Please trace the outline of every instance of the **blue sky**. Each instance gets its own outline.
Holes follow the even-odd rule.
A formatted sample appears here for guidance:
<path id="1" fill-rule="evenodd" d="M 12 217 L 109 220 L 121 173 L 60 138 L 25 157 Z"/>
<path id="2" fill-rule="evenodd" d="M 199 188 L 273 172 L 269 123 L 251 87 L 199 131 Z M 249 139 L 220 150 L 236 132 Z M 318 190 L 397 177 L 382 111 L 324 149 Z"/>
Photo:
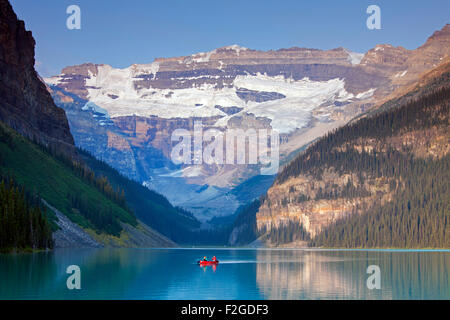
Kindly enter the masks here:
<path id="1" fill-rule="evenodd" d="M 32 31 L 37 43 L 36 48 L 37 71 L 43 76 L 56 75 L 65 66 L 88 62 L 109 64 L 115 67 L 126 67 L 134 63 L 147 63 L 158 57 L 172 57 L 207 51 L 226 45 L 236 44 L 253 49 L 268 50 L 296 46 L 323 49 L 329 49 L 341 46 L 357 52 L 364 52 L 380 43 L 386 43 L 411 49 L 417 48 L 434 32 L 450 22 L 450 0 L 409 1 L 403 0 L 378 1 L 350 0 L 285 0 L 239 0 L 216 1 L 212 0 L 167 0 L 163 1 L 143 0 L 10 0 L 19 18 L 25 20 L 26 28 Z M 81 30 L 70 30 L 66 28 L 66 7 L 75 3 L 81 7 Z M 366 7 L 376 3 L 381 9 L 381 30 L 369 30 L 366 26 Z"/>

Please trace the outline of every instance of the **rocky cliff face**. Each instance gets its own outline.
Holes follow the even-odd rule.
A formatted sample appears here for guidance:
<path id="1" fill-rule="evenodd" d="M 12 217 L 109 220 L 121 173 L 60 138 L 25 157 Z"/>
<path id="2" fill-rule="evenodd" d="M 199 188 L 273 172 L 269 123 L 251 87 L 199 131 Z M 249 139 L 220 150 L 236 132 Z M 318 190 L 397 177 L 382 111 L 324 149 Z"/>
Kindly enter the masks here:
<path id="1" fill-rule="evenodd" d="M 35 42 L 30 31 L 26 31 L 24 22 L 19 20 L 7 0 L 0 0 L 0 120 L 7 124 L 23 135 L 42 144 L 56 148 L 62 152 L 74 155 L 74 143 L 64 110 L 55 105 L 45 85 L 34 70 L 34 52 Z"/>
<path id="2" fill-rule="evenodd" d="M 35 42 L 30 31 L 26 31 L 24 22 L 18 20 L 8 0 L 0 0 L 0 121 L 7 124 L 20 134 L 37 143 L 48 147 L 57 154 L 61 153 L 82 163 L 81 159 L 76 151 L 65 110 L 57 107 L 54 102 L 47 86 L 34 70 L 34 52 Z M 6 148 L 12 158 L 1 161 L 1 172 L 18 176 L 27 182 L 39 180 L 43 174 L 43 180 L 33 188 L 26 183 L 23 184 L 24 189 L 42 196 L 42 201 L 56 216 L 55 222 L 60 229 L 52 233 L 56 247 L 83 247 L 124 246 L 128 247 L 175 246 L 172 241 L 140 222 L 133 226 L 120 220 L 123 238 L 113 236 L 109 233 L 92 229 L 91 221 L 81 227 L 76 224 L 82 220 L 72 217 L 85 209 L 76 209 L 64 204 L 69 196 L 63 192 L 59 193 L 51 191 L 60 183 L 75 183 L 83 190 L 92 186 L 89 182 L 76 175 L 75 169 L 43 153 L 32 144 L 20 138 L 20 146 Z M 93 122 L 94 116 L 100 116 L 97 109 L 88 109 L 89 116 L 77 118 L 79 122 L 89 126 L 94 123 L 100 128 L 102 123 L 109 123 L 109 119 L 100 117 L 98 121 Z M 97 136 L 100 140 L 91 144 L 101 144 L 101 137 L 105 136 L 105 141 L 113 148 L 121 149 L 121 140 L 99 130 Z M 69 104 L 74 107 L 82 100 L 75 95 L 68 96 L 59 92 L 54 92 L 58 101 Z M 24 155 L 28 155 L 31 165 L 18 174 L 14 165 L 18 166 L 15 159 L 22 159 Z M 44 175 L 42 168 L 52 168 L 55 164 L 66 173 L 63 178 L 57 174 Z M 16 139 L 16 133 L 8 129 L 8 138 Z M 105 200 L 107 195 L 103 194 L 98 199 Z M 110 210 L 111 221 L 116 218 Z M 79 128 L 87 128 L 81 124 Z M 83 135 L 82 129 L 78 134 Z M 34 175 L 29 172 L 38 173 Z"/>
<path id="3" fill-rule="evenodd" d="M 449 54 L 448 25 L 429 39 L 425 45 L 415 50 L 381 44 L 363 55 L 341 48 L 322 50 L 295 47 L 286 49 L 264 51 L 252 50 L 235 45 L 182 57 L 160 58 L 149 64 L 136 64 L 124 69 L 116 69 L 108 65 L 88 63 L 63 69 L 60 75 L 46 79 L 52 90 L 60 94 L 61 107 L 70 110 L 70 102 L 61 101 L 70 94 L 84 102 L 77 107 L 80 112 L 91 112 L 97 124 L 94 131 L 87 124 L 70 117 L 72 131 L 78 145 L 89 150 L 128 176 L 145 183 L 171 198 L 165 191 L 182 183 L 191 191 L 190 199 L 196 198 L 216 202 L 238 184 L 259 172 L 258 167 L 230 165 L 216 166 L 195 166 L 187 165 L 174 167 L 170 160 L 171 134 L 175 129 L 193 130 L 194 121 L 201 121 L 205 127 L 224 131 L 231 128 L 267 128 L 277 130 L 281 136 L 280 152 L 281 162 L 285 161 L 300 148 L 328 132 L 344 124 L 379 103 L 389 95 L 416 82 L 421 73 L 440 63 Z M 227 207 L 231 200 L 232 208 L 242 204 L 231 199 L 218 208 L 216 214 L 230 213 Z M 191 210 L 201 210 L 202 204 L 197 201 L 192 206 L 183 201 L 175 203 Z M 225 189 L 211 196 L 198 189 L 211 191 L 202 185 Z M 180 178 L 176 183 L 169 182 L 168 176 Z"/>

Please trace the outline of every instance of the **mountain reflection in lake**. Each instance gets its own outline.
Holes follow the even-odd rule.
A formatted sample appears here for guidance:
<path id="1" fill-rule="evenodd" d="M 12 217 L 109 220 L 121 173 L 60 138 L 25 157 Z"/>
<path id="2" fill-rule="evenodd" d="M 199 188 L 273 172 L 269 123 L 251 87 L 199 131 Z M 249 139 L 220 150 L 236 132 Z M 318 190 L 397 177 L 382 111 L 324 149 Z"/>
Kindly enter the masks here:
<path id="1" fill-rule="evenodd" d="M 327 251 L 320 250 L 309 251 L 261 251 L 257 253 L 257 261 L 267 261 L 267 263 L 257 263 L 256 276 L 258 285 L 265 299 L 446 299 L 450 298 L 450 284 L 449 280 L 450 252 L 408 251 Z M 381 289 L 368 289 L 366 283 L 369 276 L 366 272 L 369 265 L 376 265 L 380 267 L 381 275 Z"/>
<path id="2" fill-rule="evenodd" d="M 450 299 L 450 251 L 358 250 L 274 250 L 207 248 L 203 249 L 106 249 L 84 250 L 59 250 L 30 254 L 0 254 L 0 299 Z M 81 270 L 81 290 L 68 290 L 66 284 L 67 277 L 66 268 L 70 265 L 78 265 Z M 381 289 L 370 290 L 366 284 L 368 278 L 367 269 L 372 264 L 380 267 Z M 209 257 L 217 256 L 221 263 L 216 267 L 201 267 L 196 264 L 197 260 L 205 255 Z"/>

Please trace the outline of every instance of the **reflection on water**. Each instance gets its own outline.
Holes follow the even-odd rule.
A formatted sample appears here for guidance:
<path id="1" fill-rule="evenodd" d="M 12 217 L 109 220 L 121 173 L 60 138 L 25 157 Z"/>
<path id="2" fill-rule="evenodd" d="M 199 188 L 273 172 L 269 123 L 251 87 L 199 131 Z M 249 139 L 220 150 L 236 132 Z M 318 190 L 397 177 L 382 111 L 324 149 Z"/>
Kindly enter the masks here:
<path id="1" fill-rule="evenodd" d="M 61 250 L 31 254 L 0 255 L 0 299 L 450 299 L 450 252 L 422 251 L 379 251 L 305 250 L 245 250 L 208 248 L 204 249 L 117 249 Z M 81 290 L 68 290 L 66 286 L 66 267 L 73 264 L 81 267 Z M 366 272 L 368 265 L 379 265 L 381 272 L 381 290 L 369 290 L 366 285 L 368 276 Z M 195 261 L 206 255 L 216 255 L 221 262 L 218 266 L 199 267 Z"/>
<path id="2" fill-rule="evenodd" d="M 449 272 L 450 268 L 450 252 L 419 252 L 379 251 L 317 251 L 258 251 L 257 260 L 271 262 L 257 264 L 256 279 L 265 299 L 450 299 L 450 294 Z M 367 279 L 370 275 L 366 273 L 368 265 L 376 265 L 380 267 L 381 273 L 381 290 L 368 290 L 366 283 Z"/>
<path id="3" fill-rule="evenodd" d="M 147 252 L 137 250 L 131 253 L 121 249 L 115 250 L 65 250 L 30 254 L 0 255 L 0 299 L 79 299 L 92 298 L 92 293 L 96 293 L 94 298 L 107 298 L 122 299 L 122 294 L 140 273 L 144 269 L 149 269 L 156 261 L 163 262 L 166 256 L 160 256 L 157 251 L 149 255 Z M 69 275 L 65 272 L 69 265 L 80 265 L 82 276 L 82 290 L 67 290 L 66 281 Z"/>
<path id="4" fill-rule="evenodd" d="M 359 256 L 353 260 L 349 260 L 341 255 L 337 256 L 327 253 L 296 251 L 292 252 L 278 251 L 264 251 L 258 253 L 258 259 L 264 261 L 272 261 L 275 263 L 266 263 L 257 265 L 256 277 L 258 285 L 263 293 L 265 299 L 302 299 L 309 298 L 313 299 L 322 298 L 350 299 L 355 298 L 367 298 L 366 294 L 379 296 L 378 289 L 374 292 L 365 289 L 365 268 L 367 265 L 366 261 L 362 264 Z"/>
<path id="5" fill-rule="evenodd" d="M 212 265 L 210 266 L 200 266 L 198 267 L 202 268 L 205 273 L 208 269 L 210 269 L 214 272 L 216 272 L 217 268 L 217 266 L 216 265 Z"/>

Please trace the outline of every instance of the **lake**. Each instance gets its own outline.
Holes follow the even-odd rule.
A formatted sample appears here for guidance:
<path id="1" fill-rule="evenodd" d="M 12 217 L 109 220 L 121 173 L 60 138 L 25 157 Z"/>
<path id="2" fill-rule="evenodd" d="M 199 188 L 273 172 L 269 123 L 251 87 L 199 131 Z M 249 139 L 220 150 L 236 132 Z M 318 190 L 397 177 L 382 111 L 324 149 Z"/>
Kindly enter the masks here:
<path id="1" fill-rule="evenodd" d="M 0 299 L 450 299 L 450 251 L 371 250 L 231 249 L 197 249 L 112 249 L 58 250 L 29 254 L 0 254 Z M 69 275 L 65 271 L 69 265 L 79 265 L 81 272 L 81 290 L 67 290 L 66 282 Z M 380 271 L 380 289 L 368 289 L 366 280 L 372 275 L 367 273 L 367 268 L 372 265 L 378 266 Z M 206 255 L 210 259 L 214 254 L 221 261 L 217 267 L 200 267 L 195 262 Z"/>

